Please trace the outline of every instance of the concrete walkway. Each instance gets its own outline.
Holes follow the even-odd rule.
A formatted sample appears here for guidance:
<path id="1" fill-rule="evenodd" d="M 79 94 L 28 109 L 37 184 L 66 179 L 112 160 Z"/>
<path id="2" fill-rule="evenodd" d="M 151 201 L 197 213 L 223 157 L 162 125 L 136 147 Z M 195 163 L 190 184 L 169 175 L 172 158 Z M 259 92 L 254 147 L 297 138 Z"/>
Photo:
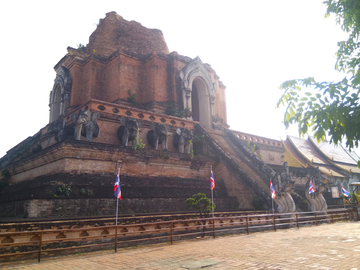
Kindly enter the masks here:
<path id="1" fill-rule="evenodd" d="M 293 229 L 252 233 L 248 235 L 236 235 L 205 239 L 176 242 L 172 245 L 164 244 L 118 250 L 118 252 L 106 251 L 69 256 L 50 259 L 43 259 L 40 264 L 32 261 L 0 265 L 0 269 L 83 269 L 99 269 L 103 270 L 112 269 L 165 270 L 172 269 L 296 269 L 360 269 L 360 222 L 345 222 L 343 223 L 329 224 Z"/>

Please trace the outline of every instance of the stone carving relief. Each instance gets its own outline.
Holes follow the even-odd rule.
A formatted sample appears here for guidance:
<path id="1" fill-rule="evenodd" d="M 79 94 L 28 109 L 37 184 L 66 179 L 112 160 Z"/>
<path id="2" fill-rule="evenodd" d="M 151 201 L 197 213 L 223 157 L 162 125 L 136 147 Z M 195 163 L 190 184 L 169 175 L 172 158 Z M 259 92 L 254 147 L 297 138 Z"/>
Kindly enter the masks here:
<path id="1" fill-rule="evenodd" d="M 212 115 L 211 119 L 212 121 L 212 127 L 217 130 L 224 130 L 223 126 L 222 128 L 223 124 L 223 119 L 218 116 Z"/>
<path id="2" fill-rule="evenodd" d="M 74 138 L 76 140 L 81 140 L 81 136 L 85 136 L 86 137 L 86 141 L 91 142 L 92 142 L 93 137 L 98 137 L 100 133 L 100 129 L 96 121 L 100 116 L 97 112 L 92 113 L 88 110 L 84 111 L 82 110 L 77 114 L 73 114 L 71 115 L 71 119 L 76 123 L 75 127 Z"/>
<path id="3" fill-rule="evenodd" d="M 57 73 L 52 91 L 50 93 L 50 100 L 49 104 L 50 110 L 50 122 L 54 121 L 59 117 L 65 114 L 69 106 L 70 93 L 72 85 L 72 79 L 70 73 L 68 69 L 62 66 L 60 66 Z"/>
<path id="4" fill-rule="evenodd" d="M 147 140 L 149 144 L 154 148 L 152 149 L 158 150 L 158 145 L 160 144 L 162 150 L 167 151 L 168 129 L 166 125 L 158 123 L 151 123 L 151 126 L 150 124 L 151 129 L 147 134 Z"/>
<path id="5" fill-rule="evenodd" d="M 194 81 L 200 78 L 205 89 L 201 89 L 201 94 L 198 102 L 202 104 L 202 112 L 204 116 L 203 121 L 207 123 L 201 123 L 202 126 L 210 127 L 211 123 L 210 117 L 215 114 L 215 96 L 216 86 L 213 82 L 205 66 L 202 62 L 199 57 L 197 57 L 191 61 L 180 71 L 179 76 L 181 82 L 181 86 L 183 102 L 183 109 L 188 109 L 193 112 L 191 97 L 192 99 L 192 89 Z"/>
<path id="6" fill-rule="evenodd" d="M 190 154 L 190 153 L 192 150 L 192 145 L 191 141 L 193 137 L 193 135 L 192 131 L 186 128 L 177 128 L 176 131 L 176 133 L 173 138 L 173 143 L 174 147 L 178 148 L 180 154 L 181 153 L 185 153 Z"/>
<path id="7" fill-rule="evenodd" d="M 180 75 L 182 88 L 185 92 L 186 90 L 191 91 L 191 85 L 194 78 L 198 76 L 203 78 L 207 85 L 211 96 L 214 96 L 216 90 L 214 85 L 209 74 L 204 65 L 199 57 L 196 57 L 191 61 L 181 70 Z"/>
<path id="8" fill-rule="evenodd" d="M 50 124 L 47 131 L 47 138 L 48 138 L 47 142 L 47 146 L 49 146 L 51 135 L 54 134 L 56 142 L 59 142 L 63 140 L 64 138 L 65 120 L 66 119 L 60 119 Z"/>
<path id="9" fill-rule="evenodd" d="M 138 121 L 132 118 L 128 117 L 125 117 L 121 118 L 120 123 L 123 125 L 118 128 L 117 132 L 117 136 L 118 138 L 121 142 L 122 146 L 128 146 L 128 142 L 131 141 L 133 146 L 137 145 L 139 136 L 139 125 Z"/>
<path id="10" fill-rule="evenodd" d="M 278 212 L 281 213 L 291 213 L 295 212 L 296 208 L 295 202 L 294 201 L 291 195 L 291 191 L 293 190 L 294 181 L 292 181 L 289 173 L 289 169 L 286 162 L 283 165 L 281 170 L 277 172 L 273 180 L 273 185 L 277 195 L 274 200 L 275 203 L 277 207 Z"/>
<path id="11" fill-rule="evenodd" d="M 305 196 L 309 202 L 311 211 L 327 211 L 327 204 L 323 194 L 326 190 L 327 184 L 325 184 L 322 180 L 321 171 L 317 168 L 316 172 L 310 176 L 307 182 L 306 181 L 305 192 Z M 309 194 L 309 187 L 310 179 L 311 179 L 315 188 L 316 192 L 311 194 Z"/>

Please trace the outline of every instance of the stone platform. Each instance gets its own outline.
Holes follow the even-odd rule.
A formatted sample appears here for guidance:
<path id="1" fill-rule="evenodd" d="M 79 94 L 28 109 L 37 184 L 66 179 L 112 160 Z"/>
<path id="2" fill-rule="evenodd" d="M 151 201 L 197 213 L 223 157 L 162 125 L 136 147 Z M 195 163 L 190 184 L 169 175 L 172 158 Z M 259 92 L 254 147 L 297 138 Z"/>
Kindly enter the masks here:
<path id="1" fill-rule="evenodd" d="M 106 251 L 68 256 L 51 259 L 43 259 L 40 264 L 32 261 L 0 265 L 0 269 L 88 269 L 140 269 L 164 270 L 169 269 L 198 269 L 202 268 L 211 269 L 354 269 L 360 269 L 360 222 L 345 222 L 315 226 L 311 226 L 298 229 L 292 229 L 264 232 L 250 233 L 250 235 L 236 235 L 179 242 L 175 242 L 174 245 L 164 244 L 125 249 L 120 249 L 116 254 L 112 251 Z"/>

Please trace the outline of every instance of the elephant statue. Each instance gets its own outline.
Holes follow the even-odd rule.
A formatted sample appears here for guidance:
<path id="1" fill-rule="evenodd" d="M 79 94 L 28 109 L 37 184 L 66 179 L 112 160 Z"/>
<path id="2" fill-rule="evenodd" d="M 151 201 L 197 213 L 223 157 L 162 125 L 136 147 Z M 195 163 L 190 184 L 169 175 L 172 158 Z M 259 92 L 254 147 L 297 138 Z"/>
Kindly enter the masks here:
<path id="1" fill-rule="evenodd" d="M 191 141 L 193 137 L 193 135 L 192 131 L 186 128 L 178 128 L 177 127 L 176 132 L 173 138 L 173 143 L 174 147 L 178 148 L 180 154 L 185 152 L 189 155 L 192 150 L 192 145 Z"/>
<path id="2" fill-rule="evenodd" d="M 93 137 L 98 137 L 100 133 L 100 130 L 98 125 L 96 121 L 100 116 L 97 112 L 92 113 L 88 110 L 84 111 L 81 111 L 77 114 L 73 114 L 71 115 L 71 119 L 76 123 L 74 135 L 74 139 L 77 140 L 81 140 L 81 136 L 85 136 L 86 137 L 86 141 L 91 142 L 92 142 Z"/>
<path id="3" fill-rule="evenodd" d="M 152 149 L 158 150 L 158 145 L 161 144 L 161 148 L 163 151 L 167 151 L 167 142 L 168 130 L 166 125 L 158 123 L 151 123 L 150 128 L 151 126 L 151 130 L 147 133 L 147 140 L 149 144 L 154 148 Z"/>
<path id="4" fill-rule="evenodd" d="M 136 120 L 132 118 L 127 117 L 125 118 L 121 118 L 120 123 L 123 125 L 118 128 L 117 132 L 117 136 L 123 146 L 128 146 L 128 142 L 131 141 L 133 146 L 137 145 L 139 136 L 139 124 Z"/>
<path id="5" fill-rule="evenodd" d="M 56 142 L 59 142 L 63 140 L 64 138 L 65 123 L 65 119 L 60 119 L 50 124 L 47 131 L 47 146 L 49 146 L 50 140 L 51 135 L 54 134 Z"/>

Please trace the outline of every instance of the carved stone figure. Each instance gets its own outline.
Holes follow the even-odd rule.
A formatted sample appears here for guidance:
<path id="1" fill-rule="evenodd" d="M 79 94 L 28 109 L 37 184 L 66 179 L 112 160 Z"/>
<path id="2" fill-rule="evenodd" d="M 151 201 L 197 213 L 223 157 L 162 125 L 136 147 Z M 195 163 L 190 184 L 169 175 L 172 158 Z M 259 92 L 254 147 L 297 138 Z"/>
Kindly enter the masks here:
<path id="1" fill-rule="evenodd" d="M 293 190 L 294 181 L 292 181 L 289 173 L 289 169 L 287 165 L 287 162 L 285 162 L 282 167 L 282 169 L 278 172 L 277 173 L 277 177 L 274 178 L 273 184 L 277 195 L 274 200 L 275 204 L 277 205 L 277 209 L 279 213 L 291 213 L 295 212 L 296 208 L 296 206 L 291 194 L 292 188 Z"/>
<path id="2" fill-rule="evenodd" d="M 99 117 L 99 113 L 96 112 L 92 113 L 88 110 L 84 111 L 81 111 L 77 114 L 72 114 L 71 117 L 74 122 L 76 122 L 74 137 L 75 140 L 79 140 L 81 139 L 81 135 L 86 137 L 86 141 L 91 142 L 92 142 L 93 137 L 98 137 L 100 133 L 100 130 L 98 125 L 96 121 Z"/>
<path id="3" fill-rule="evenodd" d="M 47 145 L 49 145 L 51 135 L 54 134 L 55 134 L 55 140 L 58 142 L 62 141 L 64 137 L 65 119 L 60 119 L 50 124 L 47 131 L 47 139 L 48 137 Z"/>
<path id="4" fill-rule="evenodd" d="M 217 116 L 212 115 L 211 119 L 212 121 L 212 127 L 215 129 L 220 130 L 224 129 L 222 127 L 223 119 Z"/>
<path id="5" fill-rule="evenodd" d="M 324 213 L 327 209 L 327 204 L 325 199 L 323 196 L 323 194 L 326 189 L 325 185 L 318 185 L 318 181 L 315 180 L 315 178 L 312 178 L 313 183 L 316 191 L 315 193 L 309 194 L 309 189 L 310 177 L 306 184 L 305 192 L 305 196 L 309 202 L 310 204 L 310 209 L 313 211 L 324 211 Z"/>
<path id="6" fill-rule="evenodd" d="M 294 201 L 291 195 L 292 187 L 293 189 L 292 185 L 287 185 L 287 186 L 283 192 L 279 192 L 274 200 L 275 204 L 276 202 L 278 212 L 281 213 L 291 213 L 295 212 L 296 208 L 295 202 Z"/>
<path id="7" fill-rule="evenodd" d="M 151 123 L 150 128 L 151 126 L 151 130 L 147 133 L 147 137 L 148 143 L 154 148 L 152 149 L 158 150 L 158 145 L 161 144 L 161 149 L 165 151 L 167 151 L 167 142 L 168 130 L 166 125 L 158 123 Z"/>
<path id="8" fill-rule="evenodd" d="M 119 127 L 117 132 L 117 136 L 123 146 L 128 146 L 128 142 L 132 140 L 132 145 L 134 146 L 138 143 L 139 133 L 139 124 L 136 120 L 132 118 L 127 117 L 125 118 L 121 118 L 120 123 L 123 125 Z"/>
<path id="9" fill-rule="evenodd" d="M 184 152 L 189 154 L 192 150 L 192 145 L 191 141 L 193 137 L 193 135 L 192 131 L 186 128 L 177 128 L 176 133 L 173 138 L 173 146 L 179 149 L 179 153 L 184 153 Z M 185 150 L 186 148 L 186 152 Z"/>

